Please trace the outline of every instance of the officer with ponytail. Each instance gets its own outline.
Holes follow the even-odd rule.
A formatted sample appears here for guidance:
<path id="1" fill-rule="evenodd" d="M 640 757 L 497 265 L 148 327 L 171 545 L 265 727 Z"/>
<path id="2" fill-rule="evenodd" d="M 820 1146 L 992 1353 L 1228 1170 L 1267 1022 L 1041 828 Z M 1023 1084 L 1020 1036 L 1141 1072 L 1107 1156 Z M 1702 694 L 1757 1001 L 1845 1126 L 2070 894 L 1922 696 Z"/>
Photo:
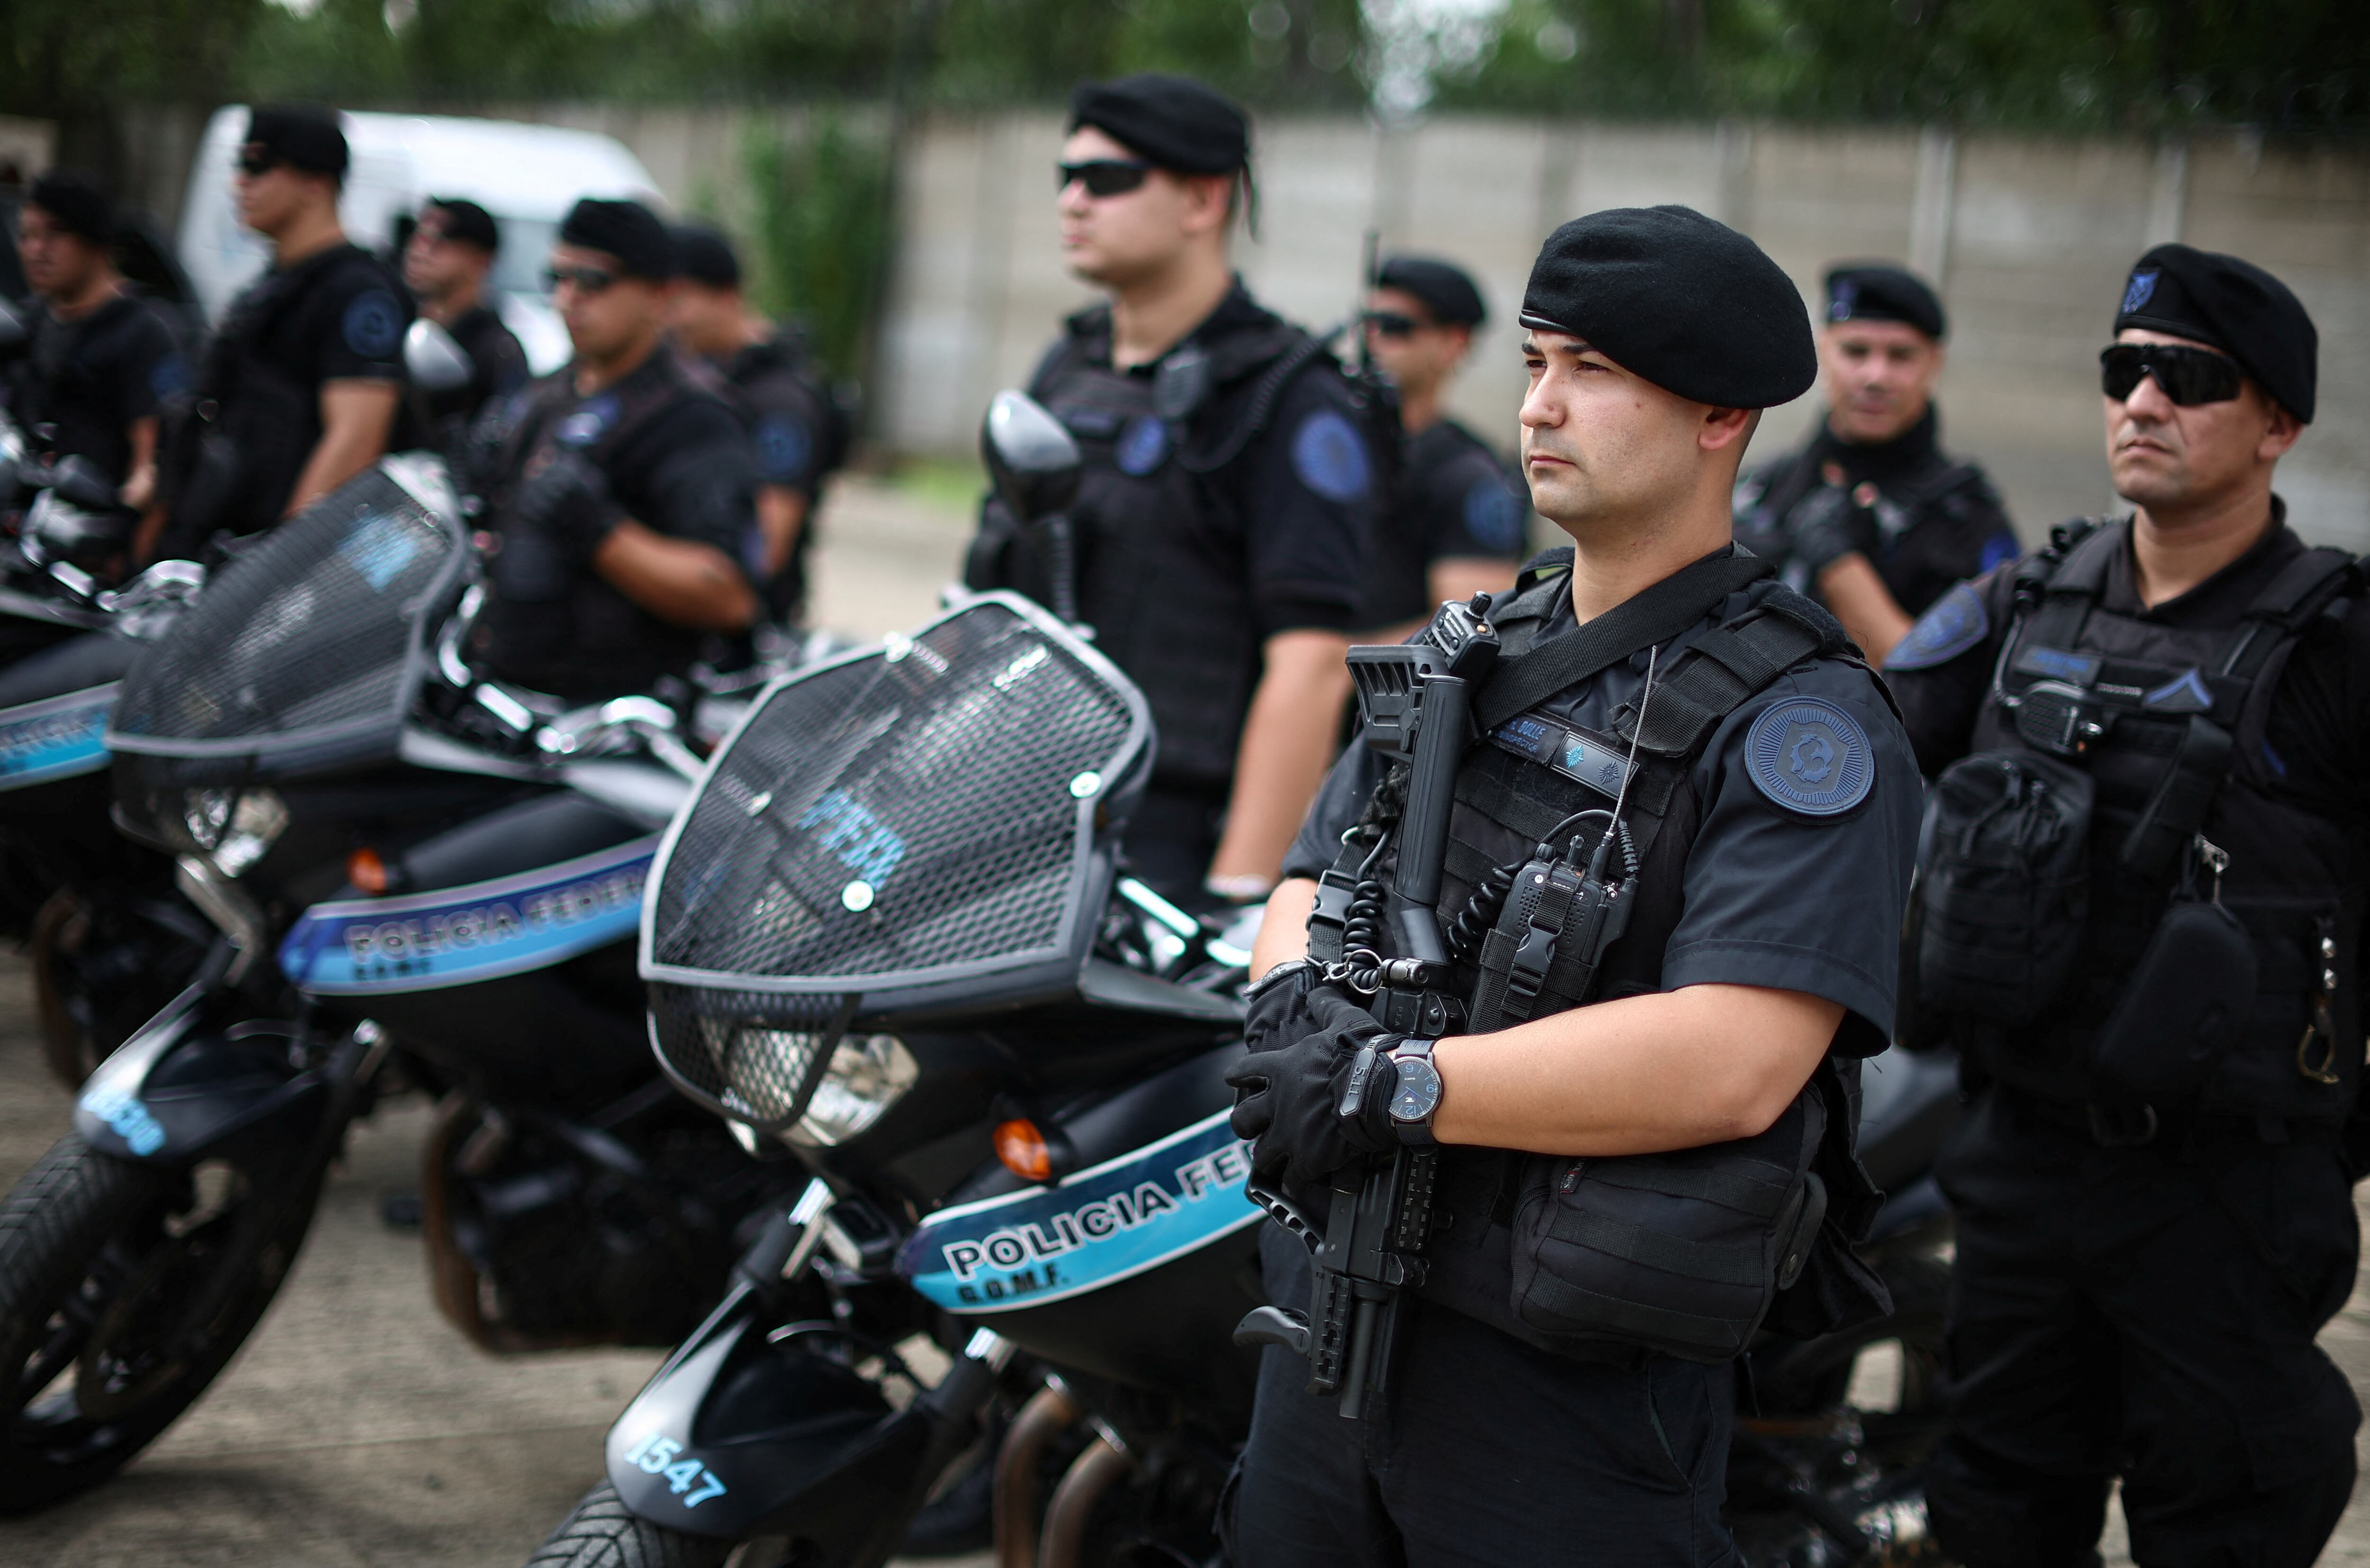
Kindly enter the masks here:
<path id="1" fill-rule="evenodd" d="M 1495 672 L 1470 690 L 1475 728 L 1456 769 L 1437 906 L 1459 1012 L 1433 1032 L 1387 1031 L 1368 1009 L 1374 973 L 1422 922 L 1381 918 L 1409 790 L 1363 744 L 1335 767 L 1293 851 L 1258 940 L 1234 1128 L 1254 1143 L 1252 1183 L 1317 1214 L 1339 1171 L 1428 1152 L 1433 1224 L 1392 1244 L 1416 1253 L 1362 1401 L 1309 1391 L 1327 1352 L 1312 1310 L 1306 1360 L 1271 1312 L 1248 1447 L 1220 1523 L 1241 1568 L 1575 1562 L 1725 1566 L 1736 1554 L 1720 1513 L 1740 1355 L 1759 1328 L 1812 1335 L 1883 1310 L 1883 1288 L 1850 1253 L 1878 1202 L 1854 1154 L 1858 1060 L 1885 1048 L 1893 1022 L 1897 932 L 1914 857 L 1920 786 L 1908 744 L 1877 680 L 1831 617 L 1731 543 L 1730 492 L 1760 410 L 1801 396 L 1814 376 L 1810 322 L 1790 281 L 1750 239 L 1685 207 L 1605 211 L 1558 228 L 1539 253 L 1521 307 L 1529 378 L 1519 441 L 1533 506 L 1573 541 L 1535 559 L 1486 616 L 1501 646 Z M 1262 1235 L 1265 1292 L 1283 1315 L 1314 1308 L 1309 1249 L 1282 1224 Z"/>
<path id="2" fill-rule="evenodd" d="M 2363 1056 L 2360 934 L 2370 878 L 2370 609 L 2350 553 L 2307 548 L 2273 488 L 2275 468 L 2315 415 L 2317 336 L 2306 308 L 2278 278 L 2241 259 L 2170 243 L 2148 250 L 2126 275 L 2100 366 L 2109 474 L 2129 512 L 2060 526 L 2047 548 L 1950 591 L 1894 649 L 1884 668 L 1924 767 L 1937 777 L 1909 951 L 1917 991 L 1911 1037 L 1962 1051 L 1971 1108 L 1939 1169 L 1958 1219 L 1949 1340 L 1953 1429 L 1928 1467 L 1931 1517 L 1948 1556 L 1973 1568 L 2090 1564 L 2117 1478 L 2134 1561 L 2153 1565 L 2311 1563 L 2352 1496 L 2359 1412 L 2352 1387 L 2314 1342 L 2354 1286 L 2358 1239 L 2351 1185 L 2366 1169 L 2357 1107 Z"/>

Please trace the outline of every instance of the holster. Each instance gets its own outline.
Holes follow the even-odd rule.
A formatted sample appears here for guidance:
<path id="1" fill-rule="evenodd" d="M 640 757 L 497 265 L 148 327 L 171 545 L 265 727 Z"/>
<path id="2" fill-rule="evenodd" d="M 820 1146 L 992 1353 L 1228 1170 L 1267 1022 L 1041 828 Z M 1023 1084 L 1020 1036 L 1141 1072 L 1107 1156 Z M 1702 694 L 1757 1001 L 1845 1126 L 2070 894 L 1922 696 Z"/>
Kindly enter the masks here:
<path id="1" fill-rule="evenodd" d="M 2181 902 L 2168 909 L 2092 1046 L 2092 1066 L 2106 1080 L 2145 1103 L 2166 1108 L 2186 1100 L 2202 1089 L 2228 1048 L 2244 1033 L 2258 982 L 2258 962 L 2253 943 L 2238 917 L 2217 902 Z"/>

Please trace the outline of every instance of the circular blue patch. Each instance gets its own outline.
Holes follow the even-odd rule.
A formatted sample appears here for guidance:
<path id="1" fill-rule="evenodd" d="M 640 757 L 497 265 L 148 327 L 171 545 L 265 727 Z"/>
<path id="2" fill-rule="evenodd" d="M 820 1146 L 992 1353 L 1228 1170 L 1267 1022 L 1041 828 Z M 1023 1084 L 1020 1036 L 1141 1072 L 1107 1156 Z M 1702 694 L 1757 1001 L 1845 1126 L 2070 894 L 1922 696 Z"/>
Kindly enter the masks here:
<path id="1" fill-rule="evenodd" d="M 1883 663 L 1888 670 L 1915 670 L 1929 668 L 1947 662 L 1980 643 L 1988 633 L 1988 618 L 1983 601 L 1972 586 L 1962 581 L 1946 592 L 1895 645 Z"/>
<path id="2" fill-rule="evenodd" d="M 1523 531 L 1522 506 L 1505 484 L 1492 478 L 1478 481 L 1467 490 L 1462 508 L 1463 525 L 1477 544 L 1494 553 L 1513 553 L 1521 543 Z"/>
<path id="3" fill-rule="evenodd" d="M 383 290 L 369 290 L 356 295 L 348 305 L 342 319 L 342 334 L 347 346 L 356 354 L 368 359 L 383 359 L 392 354 L 400 340 L 404 326 L 399 307 L 392 294 Z"/>
<path id="4" fill-rule="evenodd" d="M 1340 412 L 1325 409 L 1306 415 L 1294 432 L 1290 448 L 1294 473 L 1312 492 L 1330 501 L 1346 503 L 1362 498 L 1369 486 L 1370 469 L 1364 444 L 1350 421 Z"/>
<path id="5" fill-rule="evenodd" d="M 150 377 L 151 395 L 161 400 L 168 399 L 187 390 L 191 384 L 186 361 L 178 352 L 171 352 L 160 357 L 152 367 Z"/>
<path id="6" fill-rule="evenodd" d="M 616 417 L 619 409 L 618 400 L 614 394 L 603 393 L 585 403 L 560 421 L 554 438 L 562 444 L 580 449 L 589 446 L 597 440 Z"/>
<path id="7" fill-rule="evenodd" d="M 788 415 L 770 415 L 758 421 L 753 436 L 761 478 L 767 483 L 787 484 L 803 478 L 812 452 L 812 439 L 804 422 Z"/>
<path id="8" fill-rule="evenodd" d="M 1747 736 L 1746 767 L 1754 784 L 1775 803 L 1800 814 L 1817 817 L 1836 815 L 1855 808 L 1866 799 L 1875 779 L 1872 748 L 1860 724 L 1835 704 L 1814 698 L 1792 698 L 1774 703 L 1755 720 Z"/>
<path id="9" fill-rule="evenodd" d="M 1135 478 L 1143 478 L 1156 471 L 1165 459 L 1169 445 L 1166 422 L 1155 416 L 1144 415 L 1131 420 L 1122 429 L 1114 450 L 1114 461 L 1122 472 Z"/>

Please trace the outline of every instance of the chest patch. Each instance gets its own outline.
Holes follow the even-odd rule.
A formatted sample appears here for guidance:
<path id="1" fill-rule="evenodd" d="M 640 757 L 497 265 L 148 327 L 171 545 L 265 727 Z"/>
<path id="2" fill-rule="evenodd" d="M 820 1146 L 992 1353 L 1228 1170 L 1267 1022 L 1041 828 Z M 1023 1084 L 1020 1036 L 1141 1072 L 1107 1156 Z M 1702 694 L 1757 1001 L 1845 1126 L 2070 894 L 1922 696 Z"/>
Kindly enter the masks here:
<path id="1" fill-rule="evenodd" d="M 1121 431 L 1114 451 L 1114 462 L 1122 472 L 1133 478 L 1147 477 L 1160 467 L 1168 451 L 1168 437 L 1166 423 L 1156 416 L 1143 415 L 1129 421 Z"/>
<path id="2" fill-rule="evenodd" d="M 1955 584 L 1926 612 L 1884 660 L 1884 668 L 1891 670 L 1919 670 L 1941 664 L 1980 643 L 1989 632 L 1988 617 L 1981 597 L 1968 583 Z"/>
<path id="3" fill-rule="evenodd" d="M 561 421 L 555 433 L 555 439 L 561 444 L 580 450 L 594 443 L 616 418 L 619 409 L 618 399 L 613 395 L 604 393 L 590 400 Z"/>
<path id="4" fill-rule="evenodd" d="M 1313 492 L 1329 501 L 1345 503 L 1362 498 L 1369 484 L 1369 466 L 1364 445 L 1348 418 L 1328 409 L 1312 413 L 1303 420 L 1292 438 L 1291 456 L 1294 475 Z"/>
<path id="5" fill-rule="evenodd" d="M 1875 778 L 1871 744 L 1858 721 L 1835 705 L 1815 698 L 1794 698 L 1773 704 L 1755 720 L 1746 738 L 1747 770 L 1754 785 L 1773 802 L 1799 815 L 1830 817 L 1854 809 L 1867 798 Z"/>
<path id="6" fill-rule="evenodd" d="M 347 345 L 352 352 L 368 359 L 382 359 L 394 352 L 403 330 L 399 309 L 393 296 L 384 290 L 369 290 L 355 296 L 349 304 L 342 317 L 341 331 Z"/>

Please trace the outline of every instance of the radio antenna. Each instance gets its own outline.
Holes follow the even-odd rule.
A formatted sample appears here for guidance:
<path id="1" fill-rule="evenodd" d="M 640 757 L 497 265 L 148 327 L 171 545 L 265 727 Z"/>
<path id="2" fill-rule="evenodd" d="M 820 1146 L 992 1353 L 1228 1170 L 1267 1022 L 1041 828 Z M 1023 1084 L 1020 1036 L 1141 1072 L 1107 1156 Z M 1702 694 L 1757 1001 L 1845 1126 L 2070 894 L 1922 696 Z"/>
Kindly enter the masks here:
<path id="1" fill-rule="evenodd" d="M 1628 790 L 1634 775 L 1643 726 L 1651 702 L 1659 651 L 1658 646 L 1649 645 L 1649 661 L 1625 769 L 1609 824 L 1592 857 L 1587 875 L 1590 880 L 1601 880 L 1610 846 L 1623 829 L 1623 813 Z"/>

